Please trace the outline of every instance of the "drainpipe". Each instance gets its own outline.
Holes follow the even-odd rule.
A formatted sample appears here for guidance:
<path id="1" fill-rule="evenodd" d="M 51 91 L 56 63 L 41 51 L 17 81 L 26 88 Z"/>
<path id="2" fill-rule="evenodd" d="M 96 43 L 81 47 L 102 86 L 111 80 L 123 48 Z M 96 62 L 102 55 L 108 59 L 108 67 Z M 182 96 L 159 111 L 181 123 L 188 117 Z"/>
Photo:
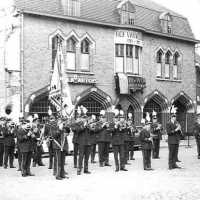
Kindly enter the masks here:
<path id="1" fill-rule="evenodd" d="M 20 113 L 21 111 L 24 115 L 24 16 L 22 12 L 20 15 Z"/>

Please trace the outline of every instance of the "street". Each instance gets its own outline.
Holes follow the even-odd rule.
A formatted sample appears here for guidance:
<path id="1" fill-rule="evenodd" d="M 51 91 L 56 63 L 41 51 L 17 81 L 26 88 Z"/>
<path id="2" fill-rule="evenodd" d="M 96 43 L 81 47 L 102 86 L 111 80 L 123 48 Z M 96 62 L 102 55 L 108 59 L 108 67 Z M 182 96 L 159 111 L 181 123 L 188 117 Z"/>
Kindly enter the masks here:
<path id="1" fill-rule="evenodd" d="M 200 200 L 200 175 L 199 171 L 200 167 L 200 160 L 197 159 L 195 141 L 191 142 L 193 148 L 186 148 L 188 142 L 184 141 L 180 148 L 179 155 L 179 159 L 182 161 L 179 165 L 184 168 L 180 169 L 168 170 L 168 152 L 167 145 L 161 148 L 160 159 L 152 160 L 152 167 L 156 170 L 152 171 L 144 171 L 142 165 L 142 158 L 141 151 L 136 151 L 135 156 L 136 160 L 130 161 L 131 165 L 127 165 L 128 172 L 115 172 L 113 154 L 110 152 L 110 162 L 113 166 L 100 168 L 98 163 L 89 165 L 89 170 L 93 173 L 89 175 L 85 174 L 77 176 L 72 164 L 72 156 L 66 157 L 67 164 L 65 168 L 68 173 L 70 178 L 59 181 L 54 178 L 52 174 L 52 170 L 47 169 L 48 163 L 48 158 L 43 159 L 46 166 L 33 168 L 32 171 L 36 176 L 32 177 L 21 177 L 21 174 L 14 169 L 6 169 L 0 168 L 0 200 L 46 200 L 88 200 L 93 199 L 98 200 L 102 199 L 129 200 L 158 200 L 162 199 L 167 200 Z M 14 165 L 17 166 L 16 160 Z"/>

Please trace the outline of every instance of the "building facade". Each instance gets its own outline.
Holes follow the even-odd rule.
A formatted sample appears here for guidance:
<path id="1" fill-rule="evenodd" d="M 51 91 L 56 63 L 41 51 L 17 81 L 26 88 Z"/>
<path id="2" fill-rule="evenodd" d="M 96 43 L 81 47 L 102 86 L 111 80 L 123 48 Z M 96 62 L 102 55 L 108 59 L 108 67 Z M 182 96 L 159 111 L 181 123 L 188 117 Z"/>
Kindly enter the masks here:
<path id="1" fill-rule="evenodd" d="M 61 46 L 64 57 L 65 68 L 63 74 L 63 82 L 69 82 L 73 105 L 85 105 L 88 109 L 88 114 L 98 114 L 103 108 L 109 112 L 113 106 L 124 110 L 125 114 L 132 111 L 134 118 L 134 122 L 138 125 L 147 112 L 156 111 L 161 122 L 165 125 L 169 117 L 169 110 L 173 103 L 178 109 L 178 119 L 182 124 L 183 132 L 189 132 L 191 129 L 190 125 L 193 119 L 196 108 L 196 84 L 195 61 L 195 45 L 198 41 L 194 37 L 186 18 L 149 1 L 125 0 L 121 1 L 113 0 L 37 0 L 33 1 L 15 0 L 15 6 L 9 11 L 10 22 L 5 31 L 1 54 L 3 58 L 1 70 L 2 74 L 1 83 L 1 113 L 5 112 L 14 117 L 38 113 L 41 117 L 47 115 L 49 105 L 55 113 L 55 109 L 48 100 L 48 89 L 58 46 Z"/>

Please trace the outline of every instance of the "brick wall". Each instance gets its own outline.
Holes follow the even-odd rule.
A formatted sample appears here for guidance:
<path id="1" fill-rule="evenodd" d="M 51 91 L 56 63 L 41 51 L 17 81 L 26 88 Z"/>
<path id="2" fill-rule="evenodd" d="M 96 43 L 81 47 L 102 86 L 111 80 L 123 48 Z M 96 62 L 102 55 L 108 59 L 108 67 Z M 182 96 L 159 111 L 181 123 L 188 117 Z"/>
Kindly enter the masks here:
<path id="1" fill-rule="evenodd" d="M 50 18 L 36 17 L 26 16 L 24 22 L 24 67 L 25 65 L 24 74 L 24 99 L 26 100 L 30 94 L 49 84 L 51 65 L 51 49 L 48 45 L 48 36 L 58 29 L 62 30 L 64 34 L 68 34 L 73 30 L 80 36 L 86 33 L 89 33 L 96 43 L 96 53 L 94 57 L 94 68 L 95 76 L 97 79 L 97 87 L 109 94 L 114 102 L 116 99 L 114 77 L 114 29 L 78 23 L 77 24 L 67 21 L 63 21 Z M 194 46 L 188 43 L 184 42 L 169 40 L 148 35 L 143 35 L 144 45 L 142 52 L 142 68 L 143 74 L 146 79 L 147 86 L 143 94 L 144 97 L 156 89 L 160 91 L 170 100 L 181 91 L 183 91 L 194 100 L 196 99 L 195 79 L 194 54 Z M 156 58 L 155 60 L 156 50 L 160 47 L 165 49 L 169 48 L 172 50 L 178 49 L 182 54 L 182 75 L 181 73 L 182 82 L 160 81 L 156 80 Z M 77 95 L 91 86 L 76 85 L 71 87 L 72 99 Z"/>

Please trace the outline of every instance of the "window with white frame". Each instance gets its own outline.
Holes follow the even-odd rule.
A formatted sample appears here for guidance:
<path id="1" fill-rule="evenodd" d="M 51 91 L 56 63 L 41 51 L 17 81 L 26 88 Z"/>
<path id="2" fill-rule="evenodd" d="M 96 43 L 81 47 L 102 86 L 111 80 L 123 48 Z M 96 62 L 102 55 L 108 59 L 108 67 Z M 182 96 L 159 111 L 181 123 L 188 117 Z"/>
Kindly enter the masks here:
<path id="1" fill-rule="evenodd" d="M 178 69 L 179 65 L 178 67 L 179 58 L 179 54 L 180 53 L 176 52 L 173 57 L 173 77 L 174 79 L 178 79 Z"/>
<path id="2" fill-rule="evenodd" d="M 161 49 L 157 52 L 156 56 L 156 60 L 157 64 L 156 69 L 156 76 L 158 77 L 162 77 L 162 62 L 163 52 Z"/>
<path id="3" fill-rule="evenodd" d="M 76 70 L 76 42 L 75 38 L 72 37 L 68 39 L 67 42 L 66 50 L 67 50 L 66 56 L 67 70 Z"/>
<path id="4" fill-rule="evenodd" d="M 126 45 L 122 44 L 116 44 L 115 47 L 115 59 L 116 63 L 115 68 L 116 68 L 116 72 L 124 72 L 124 46 Z"/>
<path id="5" fill-rule="evenodd" d="M 171 54 L 168 50 L 167 53 L 165 55 L 165 78 L 169 79 L 170 77 L 170 62 Z"/>
<path id="6" fill-rule="evenodd" d="M 90 44 L 88 40 L 89 39 L 84 39 L 81 43 L 81 54 L 80 63 L 80 67 L 82 71 L 87 71 L 91 70 L 89 68 L 89 64 L 90 48 Z"/>
<path id="7" fill-rule="evenodd" d="M 131 73 L 133 73 L 133 45 L 126 45 L 126 72 Z"/>
<path id="8" fill-rule="evenodd" d="M 139 74 L 139 65 L 140 59 L 139 61 L 140 51 L 140 47 L 138 46 L 134 46 L 135 48 L 134 62 L 134 66 L 133 73 L 137 75 Z"/>

